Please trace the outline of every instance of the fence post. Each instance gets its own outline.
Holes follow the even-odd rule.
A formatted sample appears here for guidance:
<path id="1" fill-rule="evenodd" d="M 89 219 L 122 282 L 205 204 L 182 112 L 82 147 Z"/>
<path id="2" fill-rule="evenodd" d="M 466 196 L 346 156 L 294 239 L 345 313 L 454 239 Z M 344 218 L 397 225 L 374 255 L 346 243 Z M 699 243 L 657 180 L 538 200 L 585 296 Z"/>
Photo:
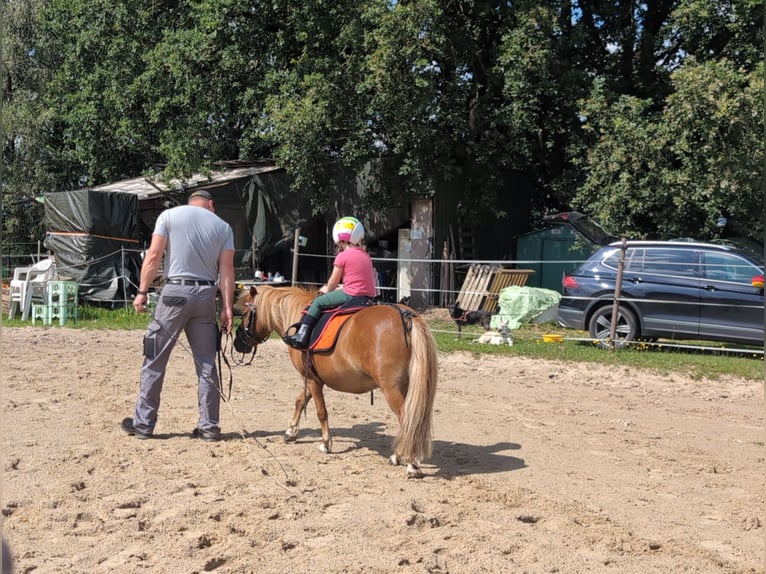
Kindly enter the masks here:
<path id="1" fill-rule="evenodd" d="M 613 305 L 611 318 L 609 344 L 610 351 L 615 349 L 615 342 L 617 322 L 619 313 L 619 299 L 621 295 L 621 287 L 627 243 L 626 239 L 622 238 L 621 252 L 617 272 Z"/>
<path id="2" fill-rule="evenodd" d="M 128 307 L 127 302 L 127 297 L 126 284 L 127 278 L 125 266 L 125 247 L 121 245 L 121 273 L 123 297 L 125 310 L 127 311 Z"/>
<path id="3" fill-rule="evenodd" d="M 300 236 L 301 228 L 297 227 L 295 231 L 294 240 L 293 253 L 292 270 L 291 285 L 295 286 L 297 281 L 298 263 L 299 250 L 300 242 Z"/>

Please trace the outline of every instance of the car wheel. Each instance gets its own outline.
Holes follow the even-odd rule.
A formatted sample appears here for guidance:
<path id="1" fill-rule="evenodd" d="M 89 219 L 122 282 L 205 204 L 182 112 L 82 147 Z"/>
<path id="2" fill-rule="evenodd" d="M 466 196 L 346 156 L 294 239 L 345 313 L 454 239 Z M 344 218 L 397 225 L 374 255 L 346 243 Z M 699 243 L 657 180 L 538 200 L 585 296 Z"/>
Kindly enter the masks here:
<path id="1" fill-rule="evenodd" d="M 611 330 L 612 310 L 612 305 L 607 305 L 601 307 L 595 311 L 591 317 L 589 324 L 589 332 L 591 336 L 596 339 L 601 347 L 610 348 L 609 342 Z M 624 347 L 627 342 L 636 340 L 638 336 L 638 322 L 635 314 L 629 309 L 624 307 L 620 307 L 618 313 L 616 328 L 614 345 L 618 348 Z"/>

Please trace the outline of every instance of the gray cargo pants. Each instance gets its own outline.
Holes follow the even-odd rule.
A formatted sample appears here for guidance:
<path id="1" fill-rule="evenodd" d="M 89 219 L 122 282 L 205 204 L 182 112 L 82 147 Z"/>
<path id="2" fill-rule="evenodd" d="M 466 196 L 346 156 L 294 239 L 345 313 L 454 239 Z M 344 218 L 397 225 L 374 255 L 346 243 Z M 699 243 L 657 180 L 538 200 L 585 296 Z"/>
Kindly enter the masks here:
<path id="1" fill-rule="evenodd" d="M 198 401 L 199 419 L 197 425 L 199 429 L 220 432 L 219 421 L 220 405 L 219 376 L 215 362 L 218 339 L 216 304 L 217 286 L 192 286 L 166 284 L 163 288 L 155 311 L 144 338 L 144 360 L 140 377 L 140 388 L 135 411 L 134 427 L 142 433 L 152 433 L 157 422 L 160 399 L 168 359 L 183 329 L 193 356 L 198 380 Z"/>

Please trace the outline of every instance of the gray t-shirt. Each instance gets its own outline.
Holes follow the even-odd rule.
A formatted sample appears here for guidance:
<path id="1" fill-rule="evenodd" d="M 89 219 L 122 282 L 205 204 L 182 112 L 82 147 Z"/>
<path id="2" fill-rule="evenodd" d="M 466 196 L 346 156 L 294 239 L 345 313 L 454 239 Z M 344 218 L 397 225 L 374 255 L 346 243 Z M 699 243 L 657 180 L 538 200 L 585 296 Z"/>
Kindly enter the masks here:
<path id="1" fill-rule="evenodd" d="M 165 278 L 181 278 L 216 281 L 218 277 L 218 264 L 220 255 L 223 250 L 235 250 L 232 227 L 211 211 L 199 206 L 183 205 L 163 211 L 159 216 L 156 223 L 154 233 L 166 237 L 168 241 L 165 254 Z"/>

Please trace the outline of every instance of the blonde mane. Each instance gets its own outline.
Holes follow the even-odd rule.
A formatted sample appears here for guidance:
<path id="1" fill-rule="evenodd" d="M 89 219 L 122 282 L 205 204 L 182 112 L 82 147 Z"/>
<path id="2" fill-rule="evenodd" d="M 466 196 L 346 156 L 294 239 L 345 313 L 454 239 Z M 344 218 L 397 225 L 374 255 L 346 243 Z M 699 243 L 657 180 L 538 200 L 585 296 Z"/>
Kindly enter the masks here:
<path id="1" fill-rule="evenodd" d="M 239 297 L 235 306 L 239 311 L 246 312 L 246 304 L 253 302 L 257 307 L 259 320 L 270 329 L 282 333 L 289 325 L 300 320 L 302 310 L 319 294 L 317 289 L 308 289 L 300 287 L 274 287 L 266 286 L 258 288 L 254 301 L 251 301 L 249 289 L 244 290 Z"/>

